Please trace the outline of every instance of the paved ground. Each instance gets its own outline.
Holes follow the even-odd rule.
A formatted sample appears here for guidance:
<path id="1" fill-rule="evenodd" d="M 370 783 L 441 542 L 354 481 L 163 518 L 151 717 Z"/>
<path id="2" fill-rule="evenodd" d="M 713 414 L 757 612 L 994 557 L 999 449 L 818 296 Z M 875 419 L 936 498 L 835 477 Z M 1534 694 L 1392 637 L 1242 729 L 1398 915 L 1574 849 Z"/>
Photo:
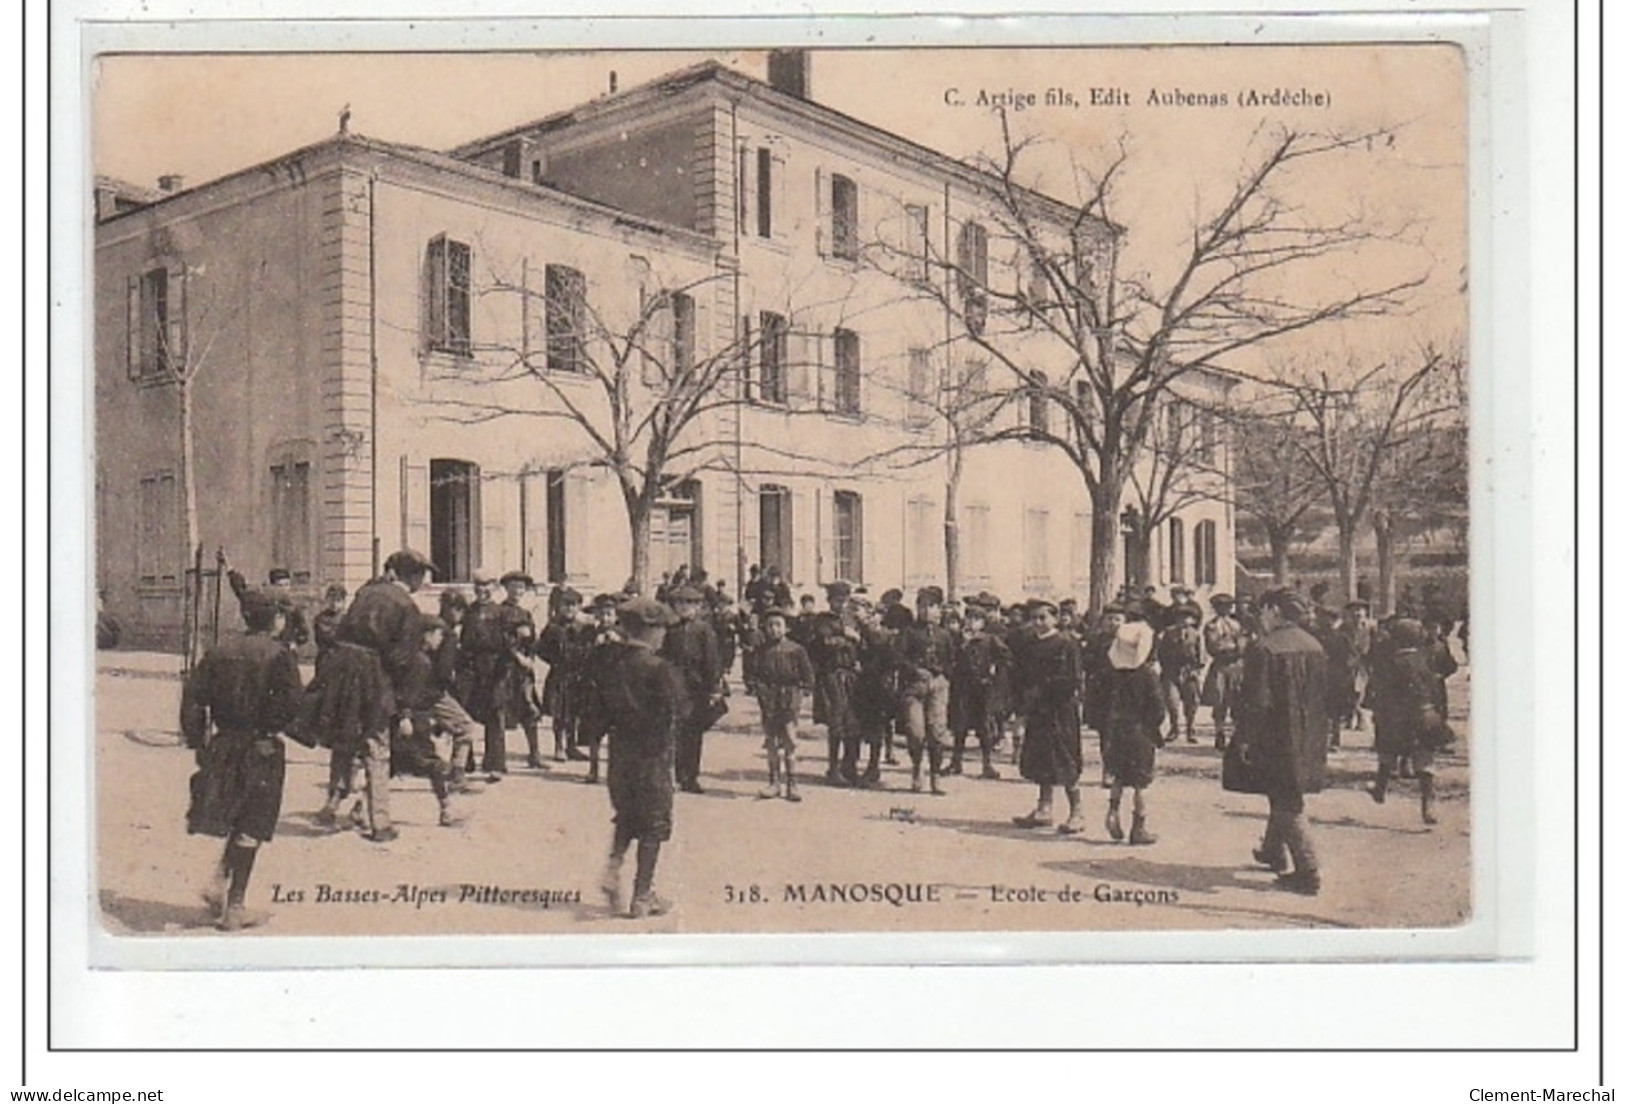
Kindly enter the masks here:
<path id="1" fill-rule="evenodd" d="M 1134 848 L 1105 837 L 1105 791 L 1086 788 L 1087 832 L 1080 838 L 1017 829 L 1009 819 L 1031 808 L 1034 792 L 1000 752 L 1001 781 L 952 777 L 942 798 L 910 794 L 906 764 L 888 768 L 885 792 L 822 787 L 823 731 L 809 726 L 799 748 L 808 777 L 800 805 L 756 799 L 766 773 L 753 704 L 735 696 L 732 712 L 706 742 L 704 795 L 677 795 L 676 836 L 661 860 L 659 889 L 679 905 L 673 915 L 637 922 L 610 916 L 596 888 L 610 832 L 608 793 L 583 783 L 584 763 L 553 764 L 544 772 L 521 770 L 459 802 L 460 826 L 440 829 L 426 781 L 397 778 L 393 802 L 402 837 L 381 847 L 353 832 L 325 833 L 310 820 L 325 786 L 325 755 L 291 744 L 282 823 L 256 867 L 250 903 L 271 909 L 268 926 L 235 938 L 368 932 L 405 934 L 684 931 L 1036 930 L 1215 929 L 1238 927 L 1444 927 L 1464 922 L 1471 910 L 1466 740 L 1440 764 L 1440 824 L 1422 825 L 1413 783 L 1400 782 L 1379 807 L 1362 790 L 1375 765 L 1367 732 L 1350 733 L 1331 760 L 1331 787 L 1308 804 L 1327 884 L 1317 899 L 1284 893 L 1249 858 L 1264 823 L 1264 799 L 1222 792 L 1209 729 L 1199 727 L 1202 745 L 1165 748 L 1149 795 L 1156 845 Z M 215 935 L 196 893 L 220 844 L 183 833 L 184 795 L 193 760 L 174 732 L 179 689 L 172 657 L 106 652 L 100 658 L 96 731 L 98 891 L 109 932 Z M 1468 674 L 1451 680 L 1454 722 L 1463 731 Z M 1099 780 L 1097 750 L 1087 737 L 1085 780 Z"/>

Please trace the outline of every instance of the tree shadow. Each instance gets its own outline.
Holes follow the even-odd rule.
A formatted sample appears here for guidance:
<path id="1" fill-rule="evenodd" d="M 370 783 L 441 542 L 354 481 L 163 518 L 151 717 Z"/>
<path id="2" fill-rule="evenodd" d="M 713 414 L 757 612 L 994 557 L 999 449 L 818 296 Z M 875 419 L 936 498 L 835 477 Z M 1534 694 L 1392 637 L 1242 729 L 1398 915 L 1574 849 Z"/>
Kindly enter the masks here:
<path id="1" fill-rule="evenodd" d="M 99 903 L 104 916 L 117 921 L 129 931 L 142 934 L 174 932 L 178 930 L 214 929 L 216 919 L 211 909 L 201 902 L 196 905 L 185 905 L 132 898 L 111 890 L 104 889 L 99 892 Z"/>
<path id="2" fill-rule="evenodd" d="M 1079 834 L 1061 835 L 1053 827 L 1032 829 L 1020 827 L 1008 820 L 1001 822 L 996 820 L 941 817 L 917 813 L 911 817 L 891 815 L 871 818 L 882 820 L 898 820 L 924 827 L 940 828 L 980 837 L 1027 841 L 1041 845 L 1047 844 L 1072 847 L 1097 847 L 1116 846 L 1108 841 Z"/>

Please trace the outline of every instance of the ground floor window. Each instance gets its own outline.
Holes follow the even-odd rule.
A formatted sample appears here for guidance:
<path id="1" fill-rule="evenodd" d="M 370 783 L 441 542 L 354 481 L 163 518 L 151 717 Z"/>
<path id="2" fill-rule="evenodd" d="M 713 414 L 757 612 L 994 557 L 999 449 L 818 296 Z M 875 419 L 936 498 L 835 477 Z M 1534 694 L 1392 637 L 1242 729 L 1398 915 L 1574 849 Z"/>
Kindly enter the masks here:
<path id="1" fill-rule="evenodd" d="M 835 515 L 835 570 L 837 578 L 860 583 L 863 579 L 862 545 L 863 541 L 862 524 L 862 497 L 854 492 L 836 491 L 834 495 Z"/>
<path id="2" fill-rule="evenodd" d="M 1170 518 L 1167 525 L 1168 561 L 1169 579 L 1171 583 L 1181 584 L 1185 583 L 1185 537 L 1183 520 L 1177 518 Z"/>
<path id="3" fill-rule="evenodd" d="M 185 557 L 176 477 L 174 473 L 165 471 L 141 477 L 138 486 L 138 527 L 136 551 L 137 578 L 141 586 L 150 587 L 178 585 L 182 563 Z"/>
<path id="4" fill-rule="evenodd" d="M 790 490 L 782 486 L 768 484 L 761 487 L 759 493 L 759 561 L 764 571 L 771 567 L 777 567 L 785 580 L 795 579 L 792 558 L 792 511 Z"/>
<path id="5" fill-rule="evenodd" d="M 441 581 L 469 582 L 478 554 L 477 540 L 481 531 L 479 501 L 480 480 L 478 466 L 470 462 L 450 459 L 431 459 L 430 464 L 430 556 L 441 572 Z"/>
<path id="6" fill-rule="evenodd" d="M 285 459 L 270 465 L 271 499 L 271 566 L 286 568 L 298 583 L 310 582 L 312 553 L 311 466 L 308 460 Z"/>
<path id="7" fill-rule="evenodd" d="M 1211 520 L 1205 520 L 1197 524 L 1194 531 L 1194 542 L 1196 586 L 1211 586 L 1217 584 L 1217 530 L 1215 522 Z"/>

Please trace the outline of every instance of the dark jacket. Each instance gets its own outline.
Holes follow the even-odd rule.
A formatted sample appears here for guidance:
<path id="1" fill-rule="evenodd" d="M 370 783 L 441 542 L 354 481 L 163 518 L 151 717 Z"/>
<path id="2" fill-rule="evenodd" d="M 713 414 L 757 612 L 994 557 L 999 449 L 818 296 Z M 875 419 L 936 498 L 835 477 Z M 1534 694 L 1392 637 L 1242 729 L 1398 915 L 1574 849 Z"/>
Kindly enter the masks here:
<path id="1" fill-rule="evenodd" d="M 1316 639 L 1300 626 L 1285 623 L 1251 643 L 1243 659 L 1243 681 L 1237 708 L 1236 743 L 1247 751 L 1257 767 L 1256 773 L 1267 794 L 1285 796 L 1318 792 L 1324 785 L 1329 732 L 1326 707 L 1327 663 L 1324 651 Z"/>

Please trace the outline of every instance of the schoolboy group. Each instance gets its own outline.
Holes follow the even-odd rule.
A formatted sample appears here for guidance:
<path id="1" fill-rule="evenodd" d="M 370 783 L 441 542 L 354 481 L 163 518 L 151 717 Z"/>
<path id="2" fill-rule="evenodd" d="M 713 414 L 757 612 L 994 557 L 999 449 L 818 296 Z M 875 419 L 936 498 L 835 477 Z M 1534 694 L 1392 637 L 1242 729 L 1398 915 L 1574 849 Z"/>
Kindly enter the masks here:
<path id="1" fill-rule="evenodd" d="M 436 571 L 424 555 L 397 551 L 346 608 L 344 588 L 333 585 L 308 629 L 280 571 L 261 589 L 232 576 L 247 634 L 226 639 L 200 660 L 184 683 L 182 733 L 196 754 L 187 829 L 227 841 L 204 895 L 221 930 L 236 931 L 267 919 L 244 902 L 258 846 L 271 839 L 280 815 L 285 763 L 281 733 L 330 752 L 327 800 L 314 819 L 335 832 L 348 820 L 379 844 L 398 838 L 388 810 L 391 773 L 426 775 L 440 804 L 440 824 L 457 825 L 452 798 L 500 781 L 508 771 L 507 732 L 522 730 L 530 768 L 544 769 L 539 720 L 551 717 L 554 759 L 586 761 L 585 782 L 606 780 L 615 824 L 602 886 L 612 912 L 641 919 L 672 907 L 653 890 L 658 854 L 673 832 L 674 790 L 701 793 L 704 735 L 725 713 L 736 656 L 745 690 L 759 703 L 768 776 L 759 798 L 802 801 L 796 742 L 806 700 L 826 735 L 825 785 L 881 789 L 901 736 L 913 793 L 943 795 L 943 778 L 964 774 L 969 737 L 976 736 L 981 778 L 999 779 L 994 756 L 1006 740 L 1022 777 L 1037 785 L 1036 805 L 1012 821 L 1024 829 L 1082 833 L 1082 728 L 1099 734 L 1108 836 L 1131 845 L 1153 845 L 1145 806 L 1158 748 L 1180 736 L 1195 744 L 1197 706 L 1209 706 L 1226 788 L 1268 796 L 1271 814 L 1255 857 L 1290 892 L 1317 894 L 1321 875 L 1304 817 L 1304 795 L 1323 788 L 1328 750 L 1371 709 L 1380 766 L 1369 791 L 1380 804 L 1396 776 L 1418 779 L 1424 821 L 1434 824 L 1432 755 L 1452 740 L 1442 688 L 1455 663 L 1437 632 L 1404 615 L 1373 624 L 1362 601 L 1335 612 L 1286 588 L 1267 592 L 1250 605 L 1216 593 L 1210 615 L 1180 586 L 1168 604 L 1128 587 L 1086 625 L 1074 602 L 1037 598 L 1007 606 L 990 593 L 951 603 L 938 586 L 921 587 L 911 608 L 899 589 L 872 599 L 862 586 L 830 582 L 823 611 L 806 595 L 797 610 L 778 571 L 753 569 L 739 604 L 697 571 L 663 579 L 654 597 L 612 592 L 587 603 L 568 586 L 553 587 L 543 627 L 523 602 L 535 586 L 523 572 L 475 579 L 473 601 L 454 587 L 441 591 L 438 615 L 424 615 L 413 596 Z M 314 635 L 315 676 L 304 686 L 294 651 Z M 635 869 L 628 901 L 621 869 L 635 843 Z M 1128 830 L 1120 812 L 1125 790 L 1132 796 Z M 1057 788 L 1068 802 L 1064 818 L 1054 811 Z M 530 662 L 548 665 L 539 690 Z"/>

